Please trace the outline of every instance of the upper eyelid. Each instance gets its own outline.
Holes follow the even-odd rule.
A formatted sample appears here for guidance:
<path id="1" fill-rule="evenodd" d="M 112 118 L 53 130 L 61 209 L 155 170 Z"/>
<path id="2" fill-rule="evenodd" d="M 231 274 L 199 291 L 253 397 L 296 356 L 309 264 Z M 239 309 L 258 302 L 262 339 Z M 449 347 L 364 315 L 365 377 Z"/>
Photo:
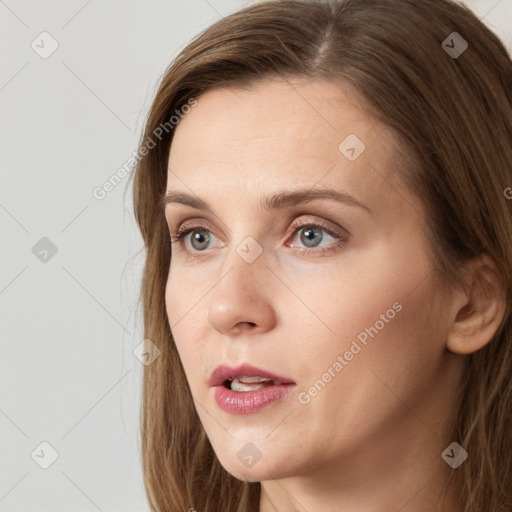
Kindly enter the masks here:
<path id="1" fill-rule="evenodd" d="M 178 210 L 172 212 L 168 212 L 168 209 L 166 209 L 163 216 L 165 221 L 170 228 L 173 224 L 179 227 L 186 223 L 196 220 L 197 223 L 201 224 L 207 223 L 211 224 L 216 222 L 223 226 L 226 226 L 226 229 L 231 232 L 232 231 L 227 224 L 224 223 L 219 217 L 215 216 L 211 219 L 207 213 L 203 212 L 196 215 L 190 214 L 186 214 Z"/>

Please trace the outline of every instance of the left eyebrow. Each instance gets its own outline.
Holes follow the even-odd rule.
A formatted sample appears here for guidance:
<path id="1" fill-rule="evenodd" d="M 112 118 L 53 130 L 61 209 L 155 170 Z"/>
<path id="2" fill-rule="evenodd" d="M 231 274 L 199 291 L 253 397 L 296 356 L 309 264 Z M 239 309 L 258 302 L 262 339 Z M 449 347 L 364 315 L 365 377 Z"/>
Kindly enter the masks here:
<path id="1" fill-rule="evenodd" d="M 371 210 L 364 204 L 349 194 L 345 193 L 329 188 L 318 188 L 314 189 L 305 189 L 294 191 L 282 191 L 265 198 L 261 203 L 262 209 L 266 211 L 280 210 L 289 208 L 321 199 L 329 199 L 349 205 L 361 208 L 372 214 Z M 206 202 L 199 198 L 184 192 L 174 191 L 168 191 L 163 198 L 163 208 L 172 203 L 176 203 L 190 206 L 208 213 L 212 215 L 215 215 L 211 207 Z"/>

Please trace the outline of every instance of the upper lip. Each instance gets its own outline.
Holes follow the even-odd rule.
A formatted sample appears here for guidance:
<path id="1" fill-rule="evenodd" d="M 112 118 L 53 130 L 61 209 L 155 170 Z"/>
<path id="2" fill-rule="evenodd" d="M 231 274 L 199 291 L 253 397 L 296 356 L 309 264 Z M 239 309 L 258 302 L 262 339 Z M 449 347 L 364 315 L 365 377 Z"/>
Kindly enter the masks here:
<path id="1" fill-rule="evenodd" d="M 295 384 L 292 380 L 284 376 L 272 373 L 248 364 L 244 364 L 234 367 L 223 365 L 218 366 L 212 373 L 209 382 L 210 386 L 218 386 L 223 385 L 226 380 L 245 376 L 250 377 L 260 377 L 273 380 L 275 384 Z"/>

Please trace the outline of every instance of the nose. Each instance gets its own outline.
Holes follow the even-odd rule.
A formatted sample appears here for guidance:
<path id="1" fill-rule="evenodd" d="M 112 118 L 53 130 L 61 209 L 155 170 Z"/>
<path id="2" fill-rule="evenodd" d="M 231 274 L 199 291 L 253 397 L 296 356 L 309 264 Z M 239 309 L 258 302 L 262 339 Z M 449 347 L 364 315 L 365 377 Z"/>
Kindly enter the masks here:
<path id="1" fill-rule="evenodd" d="M 233 251 L 225 265 L 222 276 L 213 289 L 211 294 L 208 311 L 208 320 L 211 326 L 223 335 L 233 336 L 237 334 L 250 332 L 255 333 L 262 333 L 272 328 L 276 321 L 276 312 L 271 300 L 273 289 L 271 281 L 275 276 L 265 265 L 263 254 L 250 264 Z"/>

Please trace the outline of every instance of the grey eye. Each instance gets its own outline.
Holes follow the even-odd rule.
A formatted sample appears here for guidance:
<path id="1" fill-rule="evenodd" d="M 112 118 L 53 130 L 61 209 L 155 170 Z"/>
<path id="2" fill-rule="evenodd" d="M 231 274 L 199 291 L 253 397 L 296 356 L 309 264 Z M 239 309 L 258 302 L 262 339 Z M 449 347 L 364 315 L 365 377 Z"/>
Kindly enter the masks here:
<path id="1" fill-rule="evenodd" d="M 323 229 L 319 229 L 312 227 L 308 227 L 306 228 L 302 228 L 300 237 L 301 241 L 308 247 L 316 247 L 316 244 L 321 242 L 323 238 L 323 234 L 322 233 Z"/>
<path id="2" fill-rule="evenodd" d="M 200 251 L 206 249 L 211 238 L 208 230 L 199 229 L 201 230 L 193 230 L 190 232 L 191 236 L 190 241 L 191 239 L 191 244 L 194 249 Z"/>

